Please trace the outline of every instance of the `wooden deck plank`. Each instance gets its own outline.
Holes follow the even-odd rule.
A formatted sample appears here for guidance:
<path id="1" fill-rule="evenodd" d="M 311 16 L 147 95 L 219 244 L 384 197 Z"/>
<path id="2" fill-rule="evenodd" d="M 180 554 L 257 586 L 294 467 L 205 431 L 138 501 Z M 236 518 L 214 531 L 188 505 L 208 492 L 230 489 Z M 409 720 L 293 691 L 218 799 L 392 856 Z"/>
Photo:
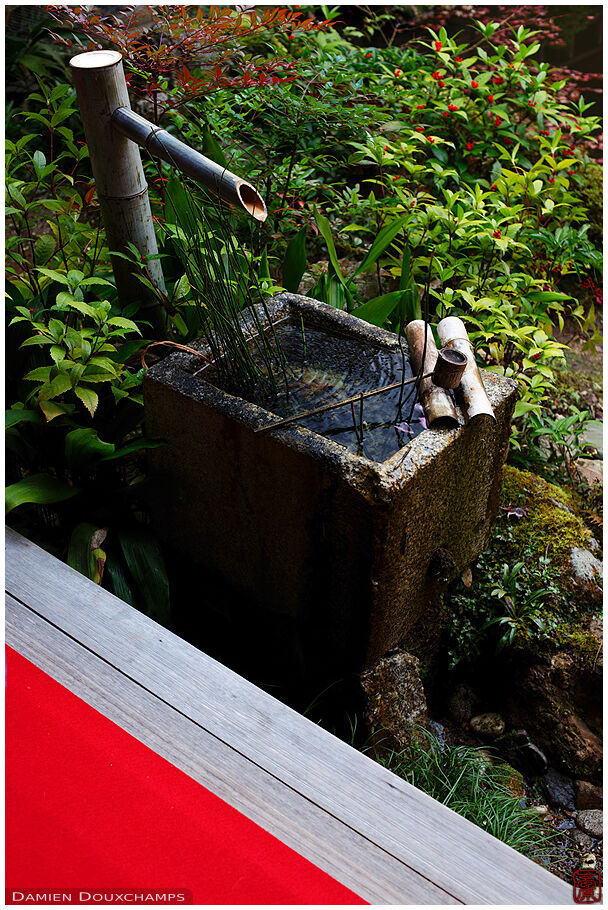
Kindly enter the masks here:
<path id="1" fill-rule="evenodd" d="M 6 587 L 8 592 L 163 701 L 296 792 L 342 822 L 459 901 L 472 904 L 569 904 L 572 896 L 569 886 L 320 728 L 89 581 L 10 530 L 7 535 Z"/>
<path id="2" fill-rule="evenodd" d="M 9 645 L 83 700 L 215 794 L 372 904 L 449 904 L 457 902 L 443 891 L 293 790 L 157 698 L 19 602 L 7 595 L 6 614 L 6 640 Z"/>

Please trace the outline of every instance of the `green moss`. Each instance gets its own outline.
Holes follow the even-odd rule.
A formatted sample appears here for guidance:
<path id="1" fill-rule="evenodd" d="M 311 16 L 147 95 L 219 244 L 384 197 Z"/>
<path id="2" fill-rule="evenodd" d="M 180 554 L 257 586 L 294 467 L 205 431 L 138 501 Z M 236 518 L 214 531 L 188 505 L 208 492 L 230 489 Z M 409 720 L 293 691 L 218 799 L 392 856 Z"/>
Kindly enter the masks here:
<path id="1" fill-rule="evenodd" d="M 587 548 L 591 533 L 576 513 L 576 500 L 572 493 L 533 474 L 510 466 L 505 466 L 502 500 L 504 506 L 519 506 L 529 511 L 526 517 L 513 522 L 511 541 L 520 555 L 526 549 L 534 555 L 547 555 L 554 562 L 559 562 L 568 557 L 573 547 Z"/>
<path id="2" fill-rule="evenodd" d="M 558 626 L 556 630 L 556 644 L 561 648 L 574 652 L 580 660 L 580 663 L 585 669 L 592 670 L 597 660 L 600 642 L 597 635 L 590 630 L 571 625 L 572 624 L 564 623 Z"/>

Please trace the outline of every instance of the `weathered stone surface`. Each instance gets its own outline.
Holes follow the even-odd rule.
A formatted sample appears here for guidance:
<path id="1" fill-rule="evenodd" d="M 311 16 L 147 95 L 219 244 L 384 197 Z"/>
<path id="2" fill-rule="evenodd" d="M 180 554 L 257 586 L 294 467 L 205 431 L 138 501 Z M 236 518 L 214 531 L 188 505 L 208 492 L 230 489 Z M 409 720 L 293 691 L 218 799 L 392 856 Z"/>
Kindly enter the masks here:
<path id="1" fill-rule="evenodd" d="M 505 729 L 505 724 L 504 720 L 499 714 L 490 712 L 471 718 L 469 725 L 471 730 L 481 737 L 487 739 L 494 739 L 501 735 Z"/>
<path id="2" fill-rule="evenodd" d="M 471 687 L 463 683 L 459 683 L 448 698 L 448 710 L 451 717 L 458 723 L 465 724 L 469 722 L 479 701 L 478 697 Z"/>
<path id="3" fill-rule="evenodd" d="M 576 580 L 583 585 L 596 584 L 603 578 L 603 567 L 602 562 L 589 550 L 575 547 L 571 550 L 570 557 L 570 562 L 572 566 Z"/>
<path id="4" fill-rule="evenodd" d="M 573 809 L 575 805 L 574 790 L 574 785 L 570 778 L 551 767 L 544 777 L 545 784 L 551 804 L 568 809 Z"/>
<path id="5" fill-rule="evenodd" d="M 573 775 L 594 779 L 601 775 L 602 747 L 598 734 L 602 721 L 602 675 L 591 655 L 594 647 L 586 655 L 563 651 L 543 658 L 530 655 L 525 660 L 515 661 L 509 674 L 511 682 L 507 708 L 507 721 L 513 725 L 525 725 L 535 742 L 551 759 L 554 764 Z"/>
<path id="6" fill-rule="evenodd" d="M 152 470 L 175 480 L 182 490 L 181 499 L 156 510 L 154 524 L 166 542 L 239 593 L 254 609 L 265 609 L 289 620 L 293 629 L 293 660 L 307 667 L 305 672 L 337 676 L 369 666 L 398 644 L 420 655 L 428 650 L 429 628 L 438 625 L 438 608 L 432 607 L 439 586 L 427 575 L 432 556 L 441 547 L 449 550 L 459 573 L 487 546 L 500 499 L 502 465 L 508 448 L 509 423 L 516 398 L 516 384 L 492 373 L 482 374 L 497 419 L 448 430 L 427 430 L 388 460 L 379 464 L 351 453 L 332 440 L 294 424 L 262 435 L 253 432 L 275 419 L 269 411 L 228 394 L 191 374 L 199 360 L 179 351 L 153 366 L 143 378 L 147 435 L 170 443 L 149 453 Z M 362 339 L 366 344 L 400 350 L 396 336 L 321 303 L 285 293 L 268 303 L 275 319 L 291 317 L 331 333 Z"/>
<path id="7" fill-rule="evenodd" d="M 587 781 L 577 780 L 575 783 L 575 804 L 577 809 L 601 809 L 603 806 L 603 788 Z"/>
<path id="8" fill-rule="evenodd" d="M 596 838 L 602 838 L 603 834 L 603 811 L 596 809 L 588 809 L 577 812 L 576 821 L 577 826 L 585 833 Z"/>
<path id="9" fill-rule="evenodd" d="M 575 466 L 582 479 L 586 481 L 590 486 L 603 483 L 603 460 L 597 459 L 581 459 L 575 460 Z"/>
<path id="10" fill-rule="evenodd" d="M 426 720 L 427 707 L 424 691 L 419 673 L 419 662 L 414 656 L 402 651 L 397 651 L 382 659 L 361 675 L 361 682 L 365 695 L 365 712 L 366 720 L 373 733 L 386 733 L 402 748 L 418 738 L 415 728 Z"/>

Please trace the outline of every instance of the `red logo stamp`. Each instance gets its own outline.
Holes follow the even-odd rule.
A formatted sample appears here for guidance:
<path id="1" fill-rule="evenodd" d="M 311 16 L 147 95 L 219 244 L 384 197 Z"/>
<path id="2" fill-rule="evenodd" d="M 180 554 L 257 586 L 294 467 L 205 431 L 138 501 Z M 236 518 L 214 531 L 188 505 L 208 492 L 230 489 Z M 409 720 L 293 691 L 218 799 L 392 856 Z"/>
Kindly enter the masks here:
<path id="1" fill-rule="evenodd" d="M 601 899 L 601 873 L 596 869 L 578 869 L 573 871 L 573 898 L 575 903 L 598 903 Z"/>

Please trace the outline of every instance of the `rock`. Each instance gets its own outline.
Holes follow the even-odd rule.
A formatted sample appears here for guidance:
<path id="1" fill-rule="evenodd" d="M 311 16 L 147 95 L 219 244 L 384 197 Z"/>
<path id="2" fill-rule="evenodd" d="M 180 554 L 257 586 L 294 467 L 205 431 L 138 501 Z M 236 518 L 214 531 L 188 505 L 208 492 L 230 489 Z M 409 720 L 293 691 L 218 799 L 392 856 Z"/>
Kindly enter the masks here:
<path id="1" fill-rule="evenodd" d="M 475 708 L 479 701 L 478 697 L 471 687 L 463 683 L 459 683 L 455 688 L 448 700 L 448 710 L 451 718 L 458 723 L 467 724 L 473 715 Z"/>
<path id="2" fill-rule="evenodd" d="M 546 816 L 548 813 L 548 806 L 544 805 L 534 805 L 529 807 L 529 811 L 533 812 L 542 817 Z"/>
<path id="3" fill-rule="evenodd" d="M 585 853 L 589 852 L 593 845 L 593 841 L 589 835 L 577 829 L 575 829 L 570 832 L 570 837 L 579 851 Z"/>
<path id="4" fill-rule="evenodd" d="M 603 834 L 603 811 L 596 809 L 587 809 L 579 811 L 576 817 L 576 825 L 585 833 L 596 838 L 602 838 Z"/>
<path id="5" fill-rule="evenodd" d="M 439 750 L 443 750 L 447 743 L 447 732 L 445 727 L 440 723 L 431 719 L 427 719 L 427 727 L 434 736 Z"/>
<path id="6" fill-rule="evenodd" d="M 603 483 L 603 461 L 598 459 L 584 459 L 582 458 L 575 461 L 575 466 L 580 476 L 591 486 Z"/>
<path id="7" fill-rule="evenodd" d="M 472 569 L 469 565 L 461 574 L 461 579 L 463 583 L 467 588 L 471 587 L 473 580 L 473 576 Z"/>
<path id="8" fill-rule="evenodd" d="M 553 768 L 550 768 L 545 775 L 544 780 L 550 802 L 552 805 L 568 809 L 573 809 L 575 805 L 574 786 L 571 779 Z"/>
<path id="9" fill-rule="evenodd" d="M 593 869 L 597 868 L 597 861 L 596 857 L 594 853 L 584 853 L 581 857 L 581 863 L 580 865 L 581 869 Z"/>
<path id="10" fill-rule="evenodd" d="M 603 455 L 603 421 L 591 420 L 586 423 L 585 428 L 581 436 L 582 442 L 591 446 L 597 451 L 600 457 Z"/>
<path id="11" fill-rule="evenodd" d="M 506 559 L 515 560 L 532 556 L 547 556 L 552 567 L 560 570 L 561 576 L 560 587 L 576 602 L 582 606 L 599 605 L 602 601 L 602 592 L 597 580 L 598 564 L 576 551 L 583 551 L 587 555 L 589 541 L 592 535 L 580 511 L 580 507 L 572 493 L 531 473 L 505 466 L 502 504 L 510 509 L 517 507 L 525 511 L 525 518 L 512 524 L 509 546 L 509 552 L 504 555 Z"/>
<path id="12" fill-rule="evenodd" d="M 486 713 L 472 718 L 469 723 L 471 730 L 481 737 L 487 739 L 495 739 L 503 733 L 505 728 L 505 723 L 503 718 L 497 713 Z"/>
<path id="13" fill-rule="evenodd" d="M 526 727 L 534 741 L 550 758 L 553 764 L 577 778 L 596 779 L 601 773 L 602 745 L 594 730 L 601 730 L 602 714 L 602 679 L 596 659 L 598 643 L 595 633 L 590 628 L 581 631 L 578 640 L 578 650 L 561 651 L 551 656 L 518 655 L 513 661 L 508 673 L 508 698 L 505 715 L 509 725 Z"/>
<path id="14" fill-rule="evenodd" d="M 521 798 L 526 797 L 526 789 L 523 775 L 509 764 L 504 763 L 501 770 L 504 772 L 504 783 L 514 797 Z"/>
<path id="15" fill-rule="evenodd" d="M 538 776 L 544 774 L 547 770 L 548 764 L 546 756 L 535 744 L 531 742 L 526 730 L 520 729 L 512 732 L 500 740 L 498 744 L 501 752 L 508 760 L 512 764 L 524 774 L 530 776 Z"/>
<path id="16" fill-rule="evenodd" d="M 603 788 L 587 781 L 577 780 L 575 783 L 575 804 L 577 809 L 602 809 L 603 805 Z"/>
<path id="17" fill-rule="evenodd" d="M 603 563 L 589 550 L 576 547 L 571 549 L 570 560 L 576 579 L 583 584 L 594 583 L 598 583 L 603 578 Z"/>
<path id="18" fill-rule="evenodd" d="M 370 669 L 361 674 L 360 680 L 365 696 L 365 710 L 366 720 L 374 734 L 384 730 L 402 748 L 419 739 L 415 728 L 426 721 L 427 709 L 425 695 L 419 673 L 419 660 L 405 651 L 395 650 L 392 654 L 381 659 Z"/>

